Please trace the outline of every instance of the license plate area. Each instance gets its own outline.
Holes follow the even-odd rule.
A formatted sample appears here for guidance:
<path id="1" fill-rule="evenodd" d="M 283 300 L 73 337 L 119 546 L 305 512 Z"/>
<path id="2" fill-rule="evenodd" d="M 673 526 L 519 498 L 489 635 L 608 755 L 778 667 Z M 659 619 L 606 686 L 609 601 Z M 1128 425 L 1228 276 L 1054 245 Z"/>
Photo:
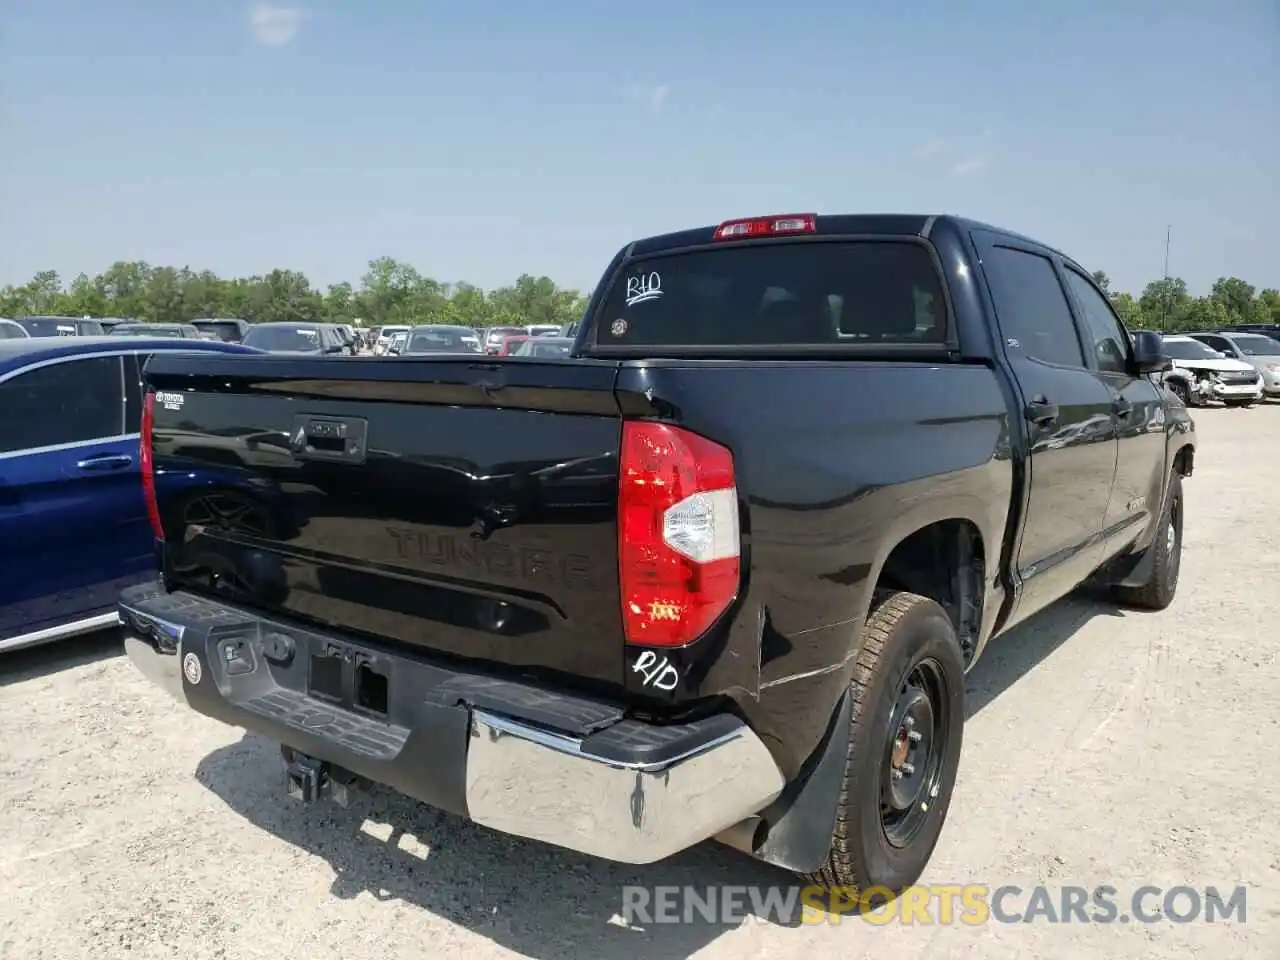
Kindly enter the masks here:
<path id="1" fill-rule="evenodd" d="M 324 642 L 311 651 L 308 668 L 307 691 L 309 696 L 350 710 L 381 719 L 387 719 L 390 700 L 390 674 L 386 663 L 375 654 L 335 642 Z"/>

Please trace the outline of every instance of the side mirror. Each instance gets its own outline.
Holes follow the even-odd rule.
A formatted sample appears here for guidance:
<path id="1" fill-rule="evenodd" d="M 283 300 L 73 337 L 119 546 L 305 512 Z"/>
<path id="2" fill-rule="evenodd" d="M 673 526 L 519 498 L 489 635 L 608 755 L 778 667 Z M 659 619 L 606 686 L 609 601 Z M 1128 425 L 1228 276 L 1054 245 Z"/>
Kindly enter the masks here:
<path id="1" fill-rule="evenodd" d="M 1146 375 L 1164 372 L 1172 366 L 1172 360 L 1164 353 L 1162 337 L 1158 334 L 1149 332 L 1138 332 L 1133 339 L 1133 364 L 1137 375 Z"/>

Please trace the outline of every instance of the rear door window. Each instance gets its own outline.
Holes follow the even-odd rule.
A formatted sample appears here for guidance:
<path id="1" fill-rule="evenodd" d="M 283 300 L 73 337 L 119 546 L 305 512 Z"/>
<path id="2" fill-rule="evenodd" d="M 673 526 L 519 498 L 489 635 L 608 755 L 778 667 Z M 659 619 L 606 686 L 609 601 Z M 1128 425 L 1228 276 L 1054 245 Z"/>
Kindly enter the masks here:
<path id="1" fill-rule="evenodd" d="M 117 356 L 78 359 L 54 363 L 21 372 L 0 383 L 0 409 L 4 415 L 6 427 L 0 434 L 0 453 L 4 453 L 103 440 L 123 435 L 124 401 L 121 359 Z"/>
<path id="2" fill-rule="evenodd" d="M 983 267 L 994 303 L 998 322 L 1008 348 L 1032 359 L 1060 366 L 1082 368 L 1086 366 L 1082 346 L 1067 299 L 1052 262 L 1046 257 L 1023 250 L 996 245 L 983 258 Z"/>
<path id="3" fill-rule="evenodd" d="M 703 249 L 633 261 L 616 277 L 597 319 L 597 341 L 601 346 L 939 344 L 947 339 L 947 313 L 939 277 L 927 248 L 913 242 L 873 241 L 806 241 Z"/>

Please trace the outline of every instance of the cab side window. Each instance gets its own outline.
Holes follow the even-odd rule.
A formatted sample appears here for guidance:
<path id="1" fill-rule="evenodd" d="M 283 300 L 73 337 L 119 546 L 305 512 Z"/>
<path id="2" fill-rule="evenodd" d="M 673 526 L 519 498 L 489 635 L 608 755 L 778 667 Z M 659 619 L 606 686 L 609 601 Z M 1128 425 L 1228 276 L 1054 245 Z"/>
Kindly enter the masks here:
<path id="1" fill-rule="evenodd" d="M 1100 371 L 1111 373 L 1123 373 L 1127 372 L 1128 338 L 1106 299 L 1090 281 L 1068 267 L 1065 271 L 1066 281 L 1079 307 L 1084 329 Z"/>

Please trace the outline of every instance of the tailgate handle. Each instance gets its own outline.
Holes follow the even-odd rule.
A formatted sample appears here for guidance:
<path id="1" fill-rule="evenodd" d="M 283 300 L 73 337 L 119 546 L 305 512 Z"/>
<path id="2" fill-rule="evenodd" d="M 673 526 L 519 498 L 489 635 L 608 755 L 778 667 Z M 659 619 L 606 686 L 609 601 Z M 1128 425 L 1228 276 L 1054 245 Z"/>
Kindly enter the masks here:
<path id="1" fill-rule="evenodd" d="M 355 463 L 364 462 L 366 453 L 367 421 L 363 418 L 306 414 L 299 414 L 295 416 L 290 438 L 290 448 L 295 459 L 332 461 Z"/>

